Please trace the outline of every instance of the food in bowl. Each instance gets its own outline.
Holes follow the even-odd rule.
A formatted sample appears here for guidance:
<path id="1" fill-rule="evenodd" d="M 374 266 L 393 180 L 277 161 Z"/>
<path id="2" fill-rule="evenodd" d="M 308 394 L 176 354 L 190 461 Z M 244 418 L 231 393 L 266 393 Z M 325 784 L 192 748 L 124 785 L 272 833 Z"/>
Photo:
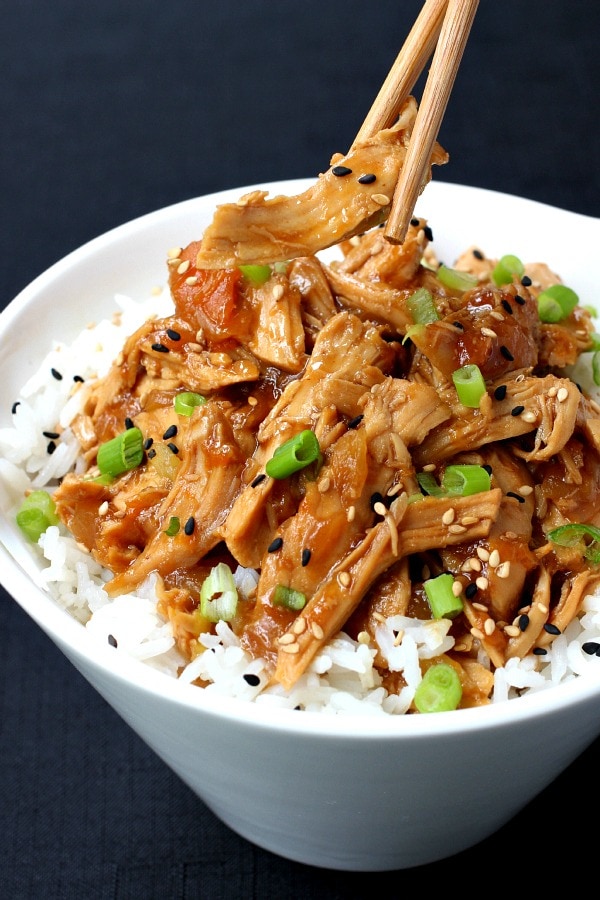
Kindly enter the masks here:
<path id="1" fill-rule="evenodd" d="M 154 662 L 187 682 L 261 702 L 306 709 L 411 714 L 483 705 L 570 677 L 591 663 L 598 637 L 596 588 L 600 530 L 596 527 L 598 403 L 571 373 L 598 348 L 590 311 L 544 262 L 527 263 L 508 251 L 493 258 L 473 245 L 447 265 L 433 252 L 431 223 L 415 214 L 402 245 L 387 242 L 376 224 L 383 221 L 417 108 L 411 99 L 396 124 L 350 152 L 300 195 L 271 197 L 259 189 L 218 207 L 202 238 L 167 251 L 168 293 L 136 312 L 130 303 L 114 321 L 83 332 L 71 347 L 59 346 L 14 402 L 12 427 L 0 433 L 3 478 L 13 491 L 16 522 L 50 563 L 41 576 L 57 600 L 112 644 Z M 445 162 L 446 154 L 435 144 L 430 164 Z M 336 258 L 318 255 L 335 244 Z"/>

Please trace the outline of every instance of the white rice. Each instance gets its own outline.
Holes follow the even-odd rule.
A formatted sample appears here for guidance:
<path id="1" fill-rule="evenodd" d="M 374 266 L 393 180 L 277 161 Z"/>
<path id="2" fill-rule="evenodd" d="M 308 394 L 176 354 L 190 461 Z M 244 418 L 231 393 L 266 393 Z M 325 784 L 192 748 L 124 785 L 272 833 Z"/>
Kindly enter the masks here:
<path id="1" fill-rule="evenodd" d="M 176 648 L 171 627 L 156 611 L 155 577 L 150 576 L 136 592 L 111 599 L 103 587 L 110 577 L 61 525 L 49 527 L 37 545 L 24 548 L 13 519 L 27 489 L 45 488 L 51 491 L 61 477 L 72 469 L 83 470 L 78 443 L 70 427 L 86 396 L 87 384 L 106 373 L 127 337 L 152 314 L 165 316 L 170 300 L 157 294 L 141 304 L 119 294 L 115 299 L 117 315 L 85 329 L 70 346 L 56 341 L 34 376 L 23 386 L 9 427 L 0 428 L 0 482 L 11 536 L 5 541 L 12 553 L 33 554 L 39 571 L 36 581 L 55 601 L 77 619 L 101 642 L 112 641 L 120 651 L 188 684 L 200 678 L 210 683 L 202 690 L 274 707 L 298 708 L 332 714 L 397 715 L 407 712 L 421 678 L 419 659 L 430 659 L 453 648 L 449 620 L 420 621 L 394 615 L 377 629 L 376 640 L 392 671 L 402 672 L 406 685 L 397 695 L 386 692 L 373 662 L 377 650 L 342 633 L 325 646 L 292 690 L 267 685 L 264 661 L 250 658 L 226 622 L 217 623 L 216 634 L 201 635 L 200 642 L 207 649 L 186 665 Z M 599 659 L 584 652 L 581 645 L 590 641 L 600 643 L 600 593 L 585 598 L 581 615 L 551 644 L 546 656 L 511 660 L 494 674 L 493 703 L 503 702 L 527 692 L 543 690 L 570 679 L 598 672 Z M 257 573 L 240 567 L 235 574 L 238 591 L 244 596 L 256 585 Z M 48 439 L 42 432 L 55 430 L 57 421 L 63 430 L 54 453 L 48 454 Z M 74 386 L 74 376 L 81 376 L 85 383 Z M 60 381 L 51 374 L 52 368 L 62 374 Z M 482 654 L 479 661 L 489 667 L 489 660 Z M 403 635 L 400 644 L 395 639 L 400 631 Z"/>

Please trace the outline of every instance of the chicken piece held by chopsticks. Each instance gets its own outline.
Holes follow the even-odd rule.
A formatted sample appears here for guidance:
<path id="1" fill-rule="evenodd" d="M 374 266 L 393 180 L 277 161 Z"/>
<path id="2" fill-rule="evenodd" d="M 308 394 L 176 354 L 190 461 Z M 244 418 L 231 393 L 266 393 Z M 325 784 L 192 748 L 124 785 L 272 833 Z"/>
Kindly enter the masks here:
<path id="1" fill-rule="evenodd" d="M 417 111 L 417 104 L 413 97 L 408 97 L 394 126 L 383 130 L 355 145 L 346 156 L 336 154 L 328 171 L 320 175 L 314 185 L 300 195 L 267 197 L 267 192 L 258 190 L 242 197 L 236 202 L 218 206 L 211 223 L 205 230 L 197 258 L 197 268 L 226 268 L 244 264 L 268 264 L 314 254 L 386 221 L 400 172 L 404 162 Z M 431 179 L 431 165 L 446 163 L 449 155 L 435 142 L 421 189 Z"/>

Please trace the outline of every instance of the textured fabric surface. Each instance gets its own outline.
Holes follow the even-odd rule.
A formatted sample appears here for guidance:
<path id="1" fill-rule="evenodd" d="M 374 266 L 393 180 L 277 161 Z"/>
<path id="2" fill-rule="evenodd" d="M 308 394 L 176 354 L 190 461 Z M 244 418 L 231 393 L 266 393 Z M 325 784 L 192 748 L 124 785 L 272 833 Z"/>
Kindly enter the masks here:
<path id="1" fill-rule="evenodd" d="M 419 10 L 420 0 L 365 2 L 234 0 L 172 0 L 109 0 L 87 5 L 74 0 L 20 0 L 1 4 L 0 59 L 0 209 L 3 220 L 0 298 L 3 305 L 44 269 L 87 240 L 138 215 L 202 193 L 268 180 L 315 175 L 327 167 L 331 153 L 348 147 Z M 0 598 L 0 898 L 59 900 L 134 898 L 353 898 L 387 890 L 388 876 L 322 871 L 280 859 L 239 838 L 217 820 L 113 712 L 4 592 Z M 597 156 L 599 68 L 597 48 L 599 16 L 596 0 L 482 0 L 440 136 L 452 159 L 435 177 L 518 194 L 595 216 L 600 212 Z M 491 872 L 505 886 L 549 886 L 548 854 L 556 848 L 565 867 L 571 854 L 591 852 L 593 836 L 560 824 L 562 811 L 584 814 L 586 793 L 596 780 L 598 743 L 508 825 L 473 850 L 431 866 L 393 873 L 394 895 L 426 885 L 481 890 L 476 872 Z"/>

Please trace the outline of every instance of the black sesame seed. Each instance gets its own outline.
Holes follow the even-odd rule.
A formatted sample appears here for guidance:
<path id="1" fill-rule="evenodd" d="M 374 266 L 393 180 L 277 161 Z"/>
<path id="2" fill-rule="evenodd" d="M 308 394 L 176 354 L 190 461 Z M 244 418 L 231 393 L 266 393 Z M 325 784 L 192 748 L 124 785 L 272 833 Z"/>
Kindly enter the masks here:
<path id="1" fill-rule="evenodd" d="M 52 440 L 48 442 L 47 447 L 47 454 L 52 455 L 56 449 L 56 443 Z"/>
<path id="2" fill-rule="evenodd" d="M 266 478 L 266 474 L 264 473 L 259 473 L 253 480 L 250 484 L 250 485 L 253 489 L 263 482 Z"/>
<path id="3" fill-rule="evenodd" d="M 169 442 L 168 441 L 167 446 L 171 451 L 174 455 L 179 453 L 179 449 L 177 445 L 173 442 Z"/>
<path id="4" fill-rule="evenodd" d="M 163 440 L 167 440 L 175 436 L 176 436 L 178 430 L 177 425 L 172 424 L 163 434 Z"/>
<path id="5" fill-rule="evenodd" d="M 60 435 L 58 432 L 48 431 L 44 431 L 42 432 L 44 436 L 50 439 L 56 439 L 60 437 Z"/>
<path id="6" fill-rule="evenodd" d="M 147 454 L 149 459 L 154 459 L 152 458 L 156 457 L 156 451 L 155 449 L 151 449 Z"/>
<path id="7" fill-rule="evenodd" d="M 260 684 L 260 678 L 256 674 L 250 673 L 243 674 L 243 678 L 249 686 L 256 687 Z"/>
<path id="8" fill-rule="evenodd" d="M 332 174 L 336 176 L 341 177 L 346 176 L 352 173 L 351 169 L 345 166 L 337 165 L 332 168 Z"/>
<path id="9" fill-rule="evenodd" d="M 588 641 L 590 642 L 586 642 L 582 645 L 582 649 L 586 654 L 591 655 L 597 654 L 600 649 L 600 643 L 592 641 Z"/>
<path id="10" fill-rule="evenodd" d="M 149 450 L 153 443 L 153 439 L 152 437 L 148 437 L 144 442 L 143 446 L 145 451 Z"/>
<path id="11" fill-rule="evenodd" d="M 511 416 L 516 417 L 520 415 L 524 410 L 526 408 L 522 405 L 517 405 L 511 409 Z"/>
<path id="12" fill-rule="evenodd" d="M 358 183 L 363 184 L 369 184 L 373 183 L 376 179 L 375 175 L 371 173 L 358 177 Z"/>
<path id="13" fill-rule="evenodd" d="M 543 656 L 547 655 L 547 650 L 544 648 L 539 647 L 535 647 L 533 650 L 533 654 L 539 656 Z"/>
<path id="14" fill-rule="evenodd" d="M 187 536 L 191 536 L 194 532 L 195 528 L 195 520 L 193 516 L 190 516 L 186 522 L 184 526 L 184 532 Z"/>
<path id="15" fill-rule="evenodd" d="M 461 322 L 457 321 L 455 321 L 452 323 L 454 327 L 462 331 L 464 331 L 464 326 Z"/>
<path id="16" fill-rule="evenodd" d="M 521 632 L 525 631 L 529 625 L 530 621 L 528 614 L 520 614 L 518 621 L 518 626 Z"/>
<path id="17" fill-rule="evenodd" d="M 411 226 L 416 227 L 420 225 L 420 219 L 415 217 L 413 217 L 410 222 L 410 224 Z"/>
<path id="18" fill-rule="evenodd" d="M 84 378 L 82 376 L 78 375 L 74 375 L 73 377 L 73 381 L 77 383 L 82 383 L 84 382 Z"/>
<path id="19" fill-rule="evenodd" d="M 468 599 L 472 599 L 478 592 L 478 588 L 476 584 L 472 581 L 465 589 L 465 595 Z"/>
<path id="20" fill-rule="evenodd" d="M 475 258 L 479 260 L 484 260 L 485 258 L 484 254 L 478 249 L 473 249 L 472 253 Z"/>
<path id="21" fill-rule="evenodd" d="M 499 385 L 494 391 L 494 395 L 495 399 L 500 401 L 505 399 L 507 392 L 507 385 Z"/>
<path id="22" fill-rule="evenodd" d="M 159 343 L 153 343 L 152 346 L 152 350 L 153 350 L 160 353 L 168 353 L 170 349 L 163 344 L 158 342 Z"/>
<path id="23" fill-rule="evenodd" d="M 303 548 L 301 556 L 301 564 L 304 568 L 309 563 L 311 556 L 311 550 L 308 548 Z"/>
<path id="24" fill-rule="evenodd" d="M 109 634 L 107 639 L 110 646 L 116 648 L 117 646 L 117 640 L 114 635 L 110 634 Z"/>
<path id="25" fill-rule="evenodd" d="M 529 276 L 525 275 L 524 275 L 521 280 L 522 285 L 527 287 L 531 286 L 532 282 L 531 278 Z"/>
<path id="26" fill-rule="evenodd" d="M 356 429 L 362 421 L 364 417 L 364 414 L 360 414 L 349 420 L 347 427 L 350 429 Z"/>
<path id="27" fill-rule="evenodd" d="M 551 623 L 545 623 L 543 627 L 545 631 L 549 634 L 554 635 L 560 635 L 561 633 L 560 629 L 555 625 Z"/>
<path id="28" fill-rule="evenodd" d="M 516 294 L 514 298 L 517 303 L 518 304 L 522 306 L 526 304 L 526 300 L 521 295 L 517 294 Z"/>
<path id="29" fill-rule="evenodd" d="M 520 503 L 525 503 L 525 498 L 519 494 L 515 492 L 511 491 L 507 491 L 509 492 L 506 492 L 506 496 L 515 499 Z"/>
<path id="30" fill-rule="evenodd" d="M 513 314 L 513 310 L 509 302 L 504 297 L 501 302 L 504 309 L 507 313 L 511 315 Z"/>
<path id="31" fill-rule="evenodd" d="M 282 548 L 283 544 L 283 539 L 280 537 L 276 537 L 270 544 L 268 547 L 268 552 L 276 552 Z"/>
<path id="32" fill-rule="evenodd" d="M 425 236 L 429 242 L 432 242 L 434 239 L 432 230 L 430 226 L 426 225 L 424 228 L 424 232 Z"/>
<path id="33" fill-rule="evenodd" d="M 379 503 L 383 503 L 384 499 L 383 495 L 379 492 L 374 492 L 370 498 L 370 506 L 373 511 L 376 504 Z"/>
<path id="34" fill-rule="evenodd" d="M 51 368 L 51 373 L 54 378 L 59 381 L 62 380 L 63 376 L 57 369 L 53 368 Z"/>
<path id="35" fill-rule="evenodd" d="M 125 426 L 126 430 L 129 430 L 135 427 L 133 421 L 130 417 L 126 417 L 125 420 Z"/>
<path id="36" fill-rule="evenodd" d="M 174 341 L 178 341 L 182 338 L 181 337 L 180 333 L 175 330 L 171 328 L 167 328 L 167 334 L 170 339 Z"/>
<path id="37" fill-rule="evenodd" d="M 501 345 L 500 347 L 500 351 L 504 358 L 508 360 L 509 361 L 514 361 L 514 357 L 510 351 L 505 345 Z"/>
<path id="38" fill-rule="evenodd" d="M 12 406 L 11 409 L 11 413 L 14 415 L 17 409 L 20 404 L 20 401 L 15 401 Z"/>

